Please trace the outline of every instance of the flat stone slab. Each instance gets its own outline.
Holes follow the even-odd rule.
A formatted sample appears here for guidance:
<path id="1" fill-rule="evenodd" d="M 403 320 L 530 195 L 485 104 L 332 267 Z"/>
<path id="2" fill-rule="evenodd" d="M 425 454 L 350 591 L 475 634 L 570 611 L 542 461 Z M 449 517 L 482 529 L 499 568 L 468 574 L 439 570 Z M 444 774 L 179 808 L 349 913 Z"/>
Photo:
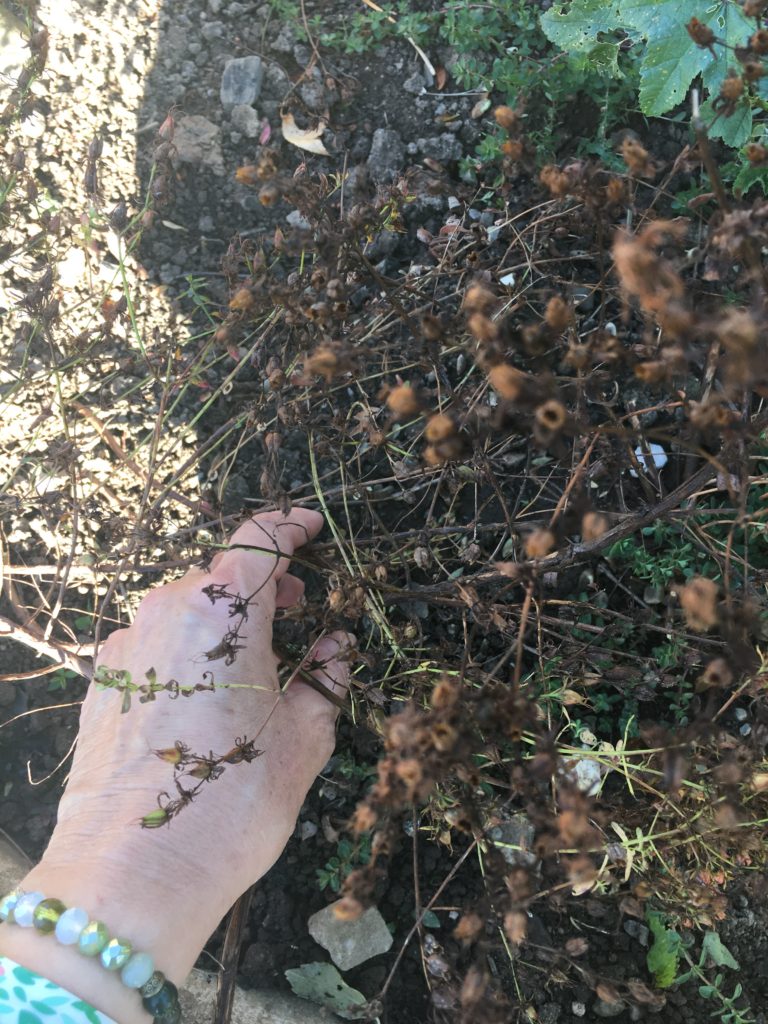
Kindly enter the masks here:
<path id="1" fill-rule="evenodd" d="M 235 993 L 230 1024 L 330 1024 L 340 1019 L 330 1011 L 294 996 L 279 992 L 242 989 L 238 986 Z M 215 1012 L 217 986 L 216 975 L 204 971 L 193 970 L 179 994 L 185 1024 L 212 1024 Z"/>
<path id="2" fill-rule="evenodd" d="M 4 895 L 17 887 L 32 866 L 32 861 L 21 852 L 18 848 L 2 835 L 0 835 L 0 895 Z"/>
<path id="3" fill-rule="evenodd" d="M 311 916 L 307 924 L 311 936 L 328 951 L 333 961 L 340 970 L 345 971 L 389 950 L 393 943 L 393 937 L 379 911 L 375 908 L 368 908 L 358 919 L 351 921 L 338 919 L 334 912 L 334 903 Z"/>
<path id="4" fill-rule="evenodd" d="M 264 76 L 264 69 L 262 61 L 257 55 L 231 59 L 226 65 L 222 77 L 220 93 L 220 99 L 225 108 L 241 105 L 252 105 L 261 92 Z"/>

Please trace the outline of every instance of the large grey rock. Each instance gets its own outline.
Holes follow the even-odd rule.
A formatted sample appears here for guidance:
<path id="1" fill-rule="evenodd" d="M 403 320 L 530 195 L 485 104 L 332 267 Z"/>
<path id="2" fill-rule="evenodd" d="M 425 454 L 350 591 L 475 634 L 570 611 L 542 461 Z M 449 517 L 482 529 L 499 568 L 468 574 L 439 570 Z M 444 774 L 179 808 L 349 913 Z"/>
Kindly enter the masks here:
<path id="1" fill-rule="evenodd" d="M 535 829 L 529 818 L 525 814 L 521 813 L 513 816 L 509 819 L 489 829 L 489 837 L 497 844 L 500 851 L 507 862 L 512 865 L 531 866 L 537 864 L 538 858 L 531 852 L 535 836 Z"/>
<path id="2" fill-rule="evenodd" d="M 372 178 L 378 182 L 391 182 L 402 169 L 405 159 L 405 149 L 400 135 L 395 130 L 384 128 L 379 128 L 374 132 L 369 156 L 367 162 L 367 166 Z"/>
<path id="3" fill-rule="evenodd" d="M 330 1024 L 338 1019 L 333 1013 L 297 997 L 278 992 L 247 990 L 237 987 L 234 999 L 231 1024 Z M 213 1024 L 216 1000 L 216 975 L 194 969 L 179 993 L 185 1024 Z"/>
<path id="4" fill-rule="evenodd" d="M 178 120 L 174 137 L 176 155 L 178 162 L 208 166 L 217 174 L 224 174 L 224 161 L 221 147 L 219 127 L 200 115 L 188 115 Z"/>
<path id="5" fill-rule="evenodd" d="M 3 895 L 17 887 L 32 866 L 31 860 L 17 847 L 0 834 L 0 895 Z"/>
<path id="6" fill-rule="evenodd" d="M 345 971 L 389 950 L 393 942 L 393 938 L 380 912 L 375 908 L 369 908 L 358 918 L 352 921 L 336 918 L 333 904 L 313 914 L 308 923 L 309 931 L 315 940 L 328 951 L 332 959 L 341 971 Z"/>
<path id="7" fill-rule="evenodd" d="M 264 76 L 264 69 L 262 61 L 258 56 L 249 56 L 230 60 L 226 65 L 221 80 L 220 96 L 222 104 L 227 108 L 239 105 L 252 105 L 261 92 Z"/>
<path id="8" fill-rule="evenodd" d="M 231 118 L 233 126 L 248 138 L 255 138 L 259 136 L 261 129 L 262 121 L 257 111 L 249 105 L 235 105 L 231 112 Z"/>
<path id="9" fill-rule="evenodd" d="M 594 1014 L 599 1017 L 605 1019 L 616 1017 L 623 1013 L 626 1005 L 622 1002 L 608 1002 L 601 999 L 597 999 L 592 1008 Z"/>
<path id="10" fill-rule="evenodd" d="M 418 140 L 418 147 L 424 155 L 441 163 L 446 163 L 462 159 L 463 151 L 460 141 L 452 134 L 445 132 L 438 136 Z"/>

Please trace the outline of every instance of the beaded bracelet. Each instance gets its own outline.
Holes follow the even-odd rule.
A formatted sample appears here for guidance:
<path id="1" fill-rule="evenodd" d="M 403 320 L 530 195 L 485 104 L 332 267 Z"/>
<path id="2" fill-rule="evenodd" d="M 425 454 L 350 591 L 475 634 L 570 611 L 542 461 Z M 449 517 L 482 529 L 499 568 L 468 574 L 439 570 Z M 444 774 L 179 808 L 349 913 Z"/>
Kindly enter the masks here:
<path id="1" fill-rule="evenodd" d="M 0 922 L 14 923 L 23 927 L 32 927 L 42 934 L 53 934 L 61 944 L 76 947 L 81 954 L 90 958 L 98 957 L 101 964 L 111 972 L 119 971 L 122 982 L 129 988 L 137 990 L 141 996 L 144 1008 L 152 1015 L 156 1024 L 180 1024 L 181 1014 L 177 988 L 162 972 L 155 970 L 153 958 L 148 953 L 134 952 L 131 942 L 121 938 L 111 937 L 103 922 L 90 920 L 85 910 L 77 907 L 68 908 L 58 899 L 45 897 L 43 893 L 15 889 L 0 900 Z"/>

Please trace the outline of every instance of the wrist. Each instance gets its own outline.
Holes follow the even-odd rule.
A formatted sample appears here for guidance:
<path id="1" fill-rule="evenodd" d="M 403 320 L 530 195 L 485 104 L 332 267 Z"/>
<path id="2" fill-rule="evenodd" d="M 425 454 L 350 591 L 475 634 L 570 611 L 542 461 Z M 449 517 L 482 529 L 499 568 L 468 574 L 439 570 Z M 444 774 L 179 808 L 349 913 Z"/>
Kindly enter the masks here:
<path id="1" fill-rule="evenodd" d="M 203 914 L 190 913 L 189 896 L 184 907 L 176 894 L 176 888 L 164 890 L 112 861 L 108 864 L 102 859 L 75 864 L 51 851 L 21 882 L 20 888 L 28 892 L 36 891 L 60 900 L 68 907 L 82 907 L 90 920 L 102 922 L 111 936 L 130 941 L 134 951 L 150 954 L 157 969 L 178 987 L 183 983 L 210 933 L 214 930 L 219 919 L 214 913 L 210 925 Z M 123 984 L 119 972 L 108 971 L 96 958 L 84 956 L 75 945 L 61 945 L 53 935 L 44 935 L 35 928 L 6 923 L 0 926 L 0 953 L 57 984 L 122 1024 L 150 1024 L 152 1017 L 143 1009 L 141 994 Z M 190 893 L 200 891 L 193 884 Z"/>

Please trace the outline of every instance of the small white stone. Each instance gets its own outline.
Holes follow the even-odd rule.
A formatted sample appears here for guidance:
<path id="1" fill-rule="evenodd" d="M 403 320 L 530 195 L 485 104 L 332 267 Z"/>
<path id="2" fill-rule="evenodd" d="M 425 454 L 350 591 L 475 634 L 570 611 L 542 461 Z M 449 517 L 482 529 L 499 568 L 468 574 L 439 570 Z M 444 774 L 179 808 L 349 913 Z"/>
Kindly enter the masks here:
<path id="1" fill-rule="evenodd" d="M 648 456 L 642 445 L 638 445 L 635 450 L 635 454 L 640 465 L 644 470 L 648 469 L 649 465 L 659 471 L 667 464 L 668 460 L 667 453 L 661 445 L 652 442 L 648 446 Z M 634 468 L 630 468 L 630 475 L 637 478 L 637 473 Z"/>
<path id="2" fill-rule="evenodd" d="M 121 978 L 123 982 L 127 987 L 137 989 L 142 987 L 150 978 L 155 970 L 153 958 L 149 954 L 140 952 L 133 955 L 121 972 Z"/>
<path id="3" fill-rule="evenodd" d="M 14 909 L 14 922 L 24 927 L 32 927 L 34 910 L 37 906 L 45 897 L 43 893 L 36 891 L 25 893 L 18 901 Z"/>
<path id="4" fill-rule="evenodd" d="M 66 946 L 76 944 L 82 931 L 89 921 L 88 913 L 81 908 L 74 907 L 66 909 L 56 923 L 55 934 L 58 941 Z"/>

